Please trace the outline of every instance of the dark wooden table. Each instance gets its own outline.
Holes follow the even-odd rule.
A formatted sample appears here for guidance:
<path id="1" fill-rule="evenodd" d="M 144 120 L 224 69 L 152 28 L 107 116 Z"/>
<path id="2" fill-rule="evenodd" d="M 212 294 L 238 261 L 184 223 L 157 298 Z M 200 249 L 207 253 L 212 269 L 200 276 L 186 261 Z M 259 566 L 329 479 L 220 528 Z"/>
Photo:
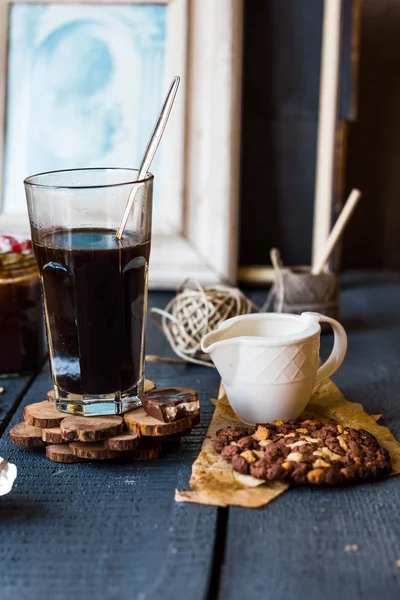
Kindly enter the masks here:
<path id="1" fill-rule="evenodd" d="M 219 381 L 216 371 L 203 367 L 148 364 L 147 376 L 162 385 L 177 384 L 198 388 L 202 402 L 202 423 L 176 452 L 158 460 L 134 464 L 94 463 L 63 465 L 50 462 L 36 451 L 25 452 L 8 443 L 8 428 L 21 420 L 24 404 L 43 399 L 51 384 L 47 365 L 37 376 L 2 381 L 6 391 L 0 398 L 0 455 L 17 464 L 19 476 L 12 493 L 0 499 L 0 600 L 89 600 L 154 600 L 163 599 L 292 600 L 371 600 L 379 597 L 388 600 L 400 598 L 400 568 L 395 565 L 400 556 L 400 480 L 396 477 L 382 483 L 343 489 L 293 489 L 262 510 L 234 508 L 226 509 L 174 503 L 174 488 L 187 489 L 192 463 L 197 455 L 213 409 L 207 399 L 217 394 Z M 362 402 L 370 413 L 383 413 L 382 421 L 400 440 L 400 275 L 386 274 L 364 276 L 355 274 L 342 278 L 342 320 L 349 334 L 349 353 L 335 380 L 350 401 Z M 147 353 L 163 355 L 171 354 L 165 341 L 153 323 L 149 324 Z M 170 296 L 164 293 L 151 294 L 151 305 L 164 306 Z M 321 344 L 326 355 L 332 338 L 326 335 Z M 345 551 L 347 545 L 358 545 L 356 552 Z"/>

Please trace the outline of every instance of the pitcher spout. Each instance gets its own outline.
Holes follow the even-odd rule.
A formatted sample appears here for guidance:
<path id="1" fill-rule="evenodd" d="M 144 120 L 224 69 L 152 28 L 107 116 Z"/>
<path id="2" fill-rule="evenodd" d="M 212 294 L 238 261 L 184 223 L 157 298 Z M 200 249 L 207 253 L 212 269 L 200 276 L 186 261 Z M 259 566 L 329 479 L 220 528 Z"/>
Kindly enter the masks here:
<path id="1" fill-rule="evenodd" d="M 231 325 L 226 325 L 226 322 L 220 325 L 217 330 L 212 331 L 207 334 L 202 338 L 201 343 L 201 348 L 203 352 L 211 354 L 215 348 L 218 343 L 218 347 L 225 342 L 228 342 L 229 336 L 224 335 L 225 331 L 230 328 Z"/>

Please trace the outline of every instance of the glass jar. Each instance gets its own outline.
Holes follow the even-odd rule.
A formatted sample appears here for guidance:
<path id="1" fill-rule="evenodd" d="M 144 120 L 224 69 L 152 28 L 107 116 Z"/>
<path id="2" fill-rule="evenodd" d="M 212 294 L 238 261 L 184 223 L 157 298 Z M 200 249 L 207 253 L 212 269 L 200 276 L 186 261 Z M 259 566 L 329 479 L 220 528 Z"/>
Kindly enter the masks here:
<path id="1" fill-rule="evenodd" d="M 46 352 L 44 321 L 41 298 L 40 281 L 36 262 L 33 255 L 9 252 L 0 255 L 0 377 L 22 374 L 39 368 L 44 359 Z"/>

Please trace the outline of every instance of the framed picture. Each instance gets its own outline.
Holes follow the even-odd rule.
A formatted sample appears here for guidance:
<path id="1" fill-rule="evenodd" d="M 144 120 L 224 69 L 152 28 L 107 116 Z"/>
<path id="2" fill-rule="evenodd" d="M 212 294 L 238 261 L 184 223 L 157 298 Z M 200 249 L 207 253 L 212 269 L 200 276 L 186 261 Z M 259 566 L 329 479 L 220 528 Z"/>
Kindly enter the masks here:
<path id="1" fill-rule="evenodd" d="M 28 229 L 23 182 L 26 176 L 41 171 L 94 166 L 138 167 L 170 80 L 178 73 L 181 77 L 181 86 L 162 144 L 151 169 L 155 176 L 153 241 L 149 285 L 158 288 L 173 288 L 188 276 L 198 278 L 203 283 L 234 282 L 236 277 L 239 137 L 240 128 L 242 0 L 120 0 L 116 3 L 102 0 L 67 0 L 38 3 L 28 0 L 0 0 L 0 155 L 1 229 Z"/>

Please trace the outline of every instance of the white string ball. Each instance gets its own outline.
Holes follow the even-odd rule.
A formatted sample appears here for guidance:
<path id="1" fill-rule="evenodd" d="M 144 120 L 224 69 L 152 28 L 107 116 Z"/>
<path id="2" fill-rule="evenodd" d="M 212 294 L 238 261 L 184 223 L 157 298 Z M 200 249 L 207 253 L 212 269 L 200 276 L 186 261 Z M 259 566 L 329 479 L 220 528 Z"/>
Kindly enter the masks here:
<path id="1" fill-rule="evenodd" d="M 220 323 L 232 317 L 250 313 L 254 305 L 239 289 L 223 285 L 214 285 L 203 287 L 198 281 L 191 279 L 186 279 L 178 290 L 177 294 L 167 305 L 164 310 L 156 308 L 151 309 L 152 315 L 157 314 L 161 316 L 161 322 L 157 321 L 167 338 L 174 352 L 183 359 L 187 361 L 212 367 L 213 365 L 209 356 L 203 353 L 200 347 L 200 342 L 204 335 L 218 327 Z"/>

